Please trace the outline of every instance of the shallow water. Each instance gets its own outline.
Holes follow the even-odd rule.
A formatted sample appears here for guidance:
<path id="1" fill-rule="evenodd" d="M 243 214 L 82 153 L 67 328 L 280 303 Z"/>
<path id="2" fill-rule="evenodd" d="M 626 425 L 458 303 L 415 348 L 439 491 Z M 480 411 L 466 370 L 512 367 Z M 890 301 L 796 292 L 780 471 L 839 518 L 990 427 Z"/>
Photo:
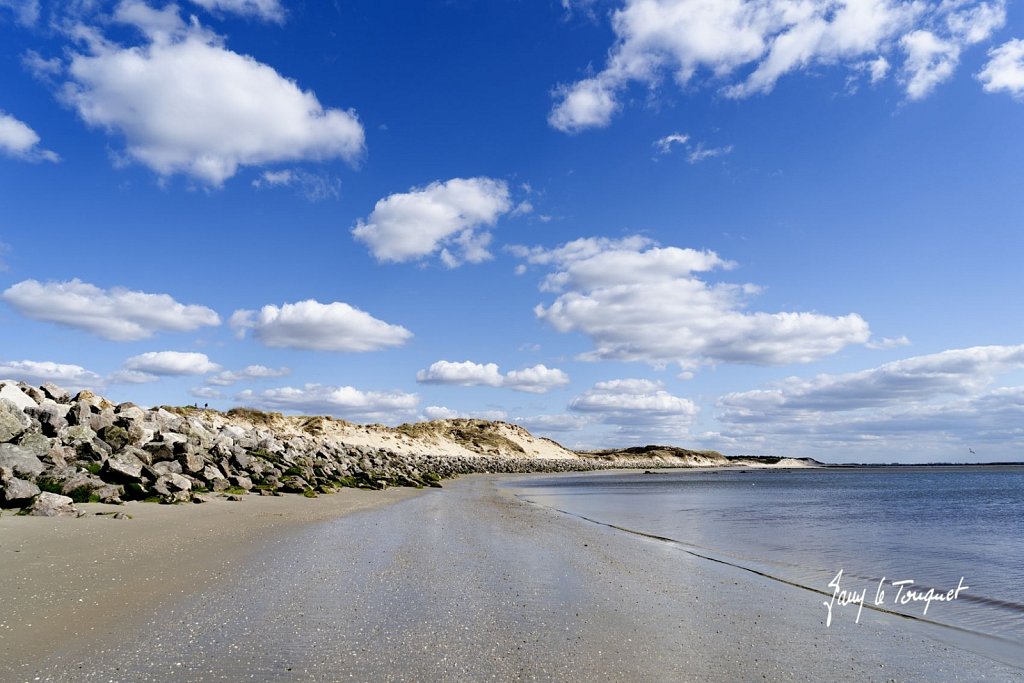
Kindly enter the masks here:
<path id="1" fill-rule="evenodd" d="M 884 609 L 1011 642 L 1011 649 L 1024 648 L 1024 466 L 989 466 L 981 467 L 924 467 L 730 471 L 661 470 L 653 474 L 631 473 L 553 477 L 515 482 L 522 498 L 602 523 L 673 540 L 692 552 L 826 593 L 825 600 L 836 591 L 829 584 L 842 569 L 839 590 L 865 591 L 865 608 L 876 603 Z M 965 585 L 954 601 L 929 603 L 906 600 L 910 591 L 945 593 Z M 856 619 L 856 606 L 834 607 L 833 618 Z M 892 582 L 914 581 L 901 587 Z"/>

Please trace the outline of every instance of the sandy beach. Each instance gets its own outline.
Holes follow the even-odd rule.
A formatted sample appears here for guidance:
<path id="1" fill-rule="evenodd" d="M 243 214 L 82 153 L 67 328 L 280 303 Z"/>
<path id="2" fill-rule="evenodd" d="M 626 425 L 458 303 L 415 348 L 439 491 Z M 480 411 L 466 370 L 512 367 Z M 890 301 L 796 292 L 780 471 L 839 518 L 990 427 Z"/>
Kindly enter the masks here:
<path id="1" fill-rule="evenodd" d="M 900 620 L 867 612 L 859 625 L 841 618 L 825 629 L 822 596 L 685 554 L 664 543 L 609 529 L 520 500 L 503 486 L 518 475 L 473 475 L 447 484 L 444 490 L 349 491 L 312 500 L 293 496 L 172 507 L 140 504 L 125 507 L 133 520 L 0 518 L 0 681 L 410 680 L 721 681 L 784 680 L 883 681 L 1024 680 L 1024 672 L 919 634 Z"/>

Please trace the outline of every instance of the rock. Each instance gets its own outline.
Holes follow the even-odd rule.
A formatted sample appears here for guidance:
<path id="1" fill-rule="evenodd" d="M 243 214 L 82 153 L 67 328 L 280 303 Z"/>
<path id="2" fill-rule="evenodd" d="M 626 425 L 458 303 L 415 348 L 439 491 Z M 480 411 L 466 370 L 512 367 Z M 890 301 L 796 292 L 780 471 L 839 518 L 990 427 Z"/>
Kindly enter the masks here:
<path id="1" fill-rule="evenodd" d="M 231 461 L 238 469 L 243 470 L 248 468 L 252 460 L 251 456 L 242 449 L 236 449 L 231 456 Z"/>
<path id="2" fill-rule="evenodd" d="M 131 439 L 129 434 L 123 427 L 115 426 L 112 419 L 111 423 L 102 427 L 96 431 L 99 438 L 106 443 L 116 452 L 131 444 Z"/>
<path id="3" fill-rule="evenodd" d="M 15 477 L 9 468 L 1 468 L 0 473 L 0 503 L 5 507 L 22 507 L 26 505 L 41 492 L 40 488 L 34 483 Z"/>
<path id="4" fill-rule="evenodd" d="M 70 395 L 67 391 L 55 384 L 51 383 L 45 383 L 40 388 L 44 396 L 58 403 L 65 404 L 70 402 Z"/>
<path id="5" fill-rule="evenodd" d="M 69 424 L 73 426 L 82 426 L 91 428 L 90 424 L 93 413 L 91 406 L 87 403 L 83 403 L 75 401 L 71 406 L 65 417 Z"/>
<path id="6" fill-rule="evenodd" d="M 99 432 L 114 425 L 115 417 L 112 408 L 106 408 L 97 413 L 95 412 L 89 419 L 88 424 L 93 430 Z"/>
<path id="7" fill-rule="evenodd" d="M 104 464 L 101 474 L 107 481 L 122 482 L 138 482 L 142 480 L 143 467 L 146 464 L 131 451 L 121 451 L 110 456 Z"/>
<path id="8" fill-rule="evenodd" d="M 143 445 L 143 449 L 150 454 L 152 461 L 156 462 L 172 460 L 174 457 L 173 444 L 162 441 L 151 441 Z"/>
<path id="9" fill-rule="evenodd" d="M 0 442 L 7 442 L 12 441 L 22 434 L 32 426 L 32 419 L 25 413 L 23 408 L 5 396 L 0 399 Z M 6 389 L 12 385 L 4 385 L 2 389 Z M 15 389 L 19 394 L 21 390 Z M 32 407 L 38 407 L 33 403 Z"/>
<path id="10" fill-rule="evenodd" d="M 235 486 L 243 489 L 246 491 L 250 491 L 253 487 L 253 483 L 248 476 L 240 475 L 230 476 L 229 481 Z"/>
<path id="11" fill-rule="evenodd" d="M 131 518 L 127 513 L 123 512 L 119 512 L 113 515 L 113 519 L 118 520 L 131 519 Z"/>
<path id="12" fill-rule="evenodd" d="M 204 458 L 200 454 L 187 452 L 178 456 L 178 460 L 184 472 L 195 475 L 203 472 L 206 465 Z"/>
<path id="13" fill-rule="evenodd" d="M 25 433 L 20 438 L 17 445 L 39 458 L 43 458 L 49 455 L 55 442 L 39 433 Z"/>
<path id="14" fill-rule="evenodd" d="M 225 496 L 225 500 L 232 502 L 240 502 L 243 498 L 237 494 L 229 494 Z"/>
<path id="15" fill-rule="evenodd" d="M 77 516 L 78 511 L 74 506 L 74 502 L 70 497 L 48 492 L 42 492 L 35 499 L 28 509 L 28 515 L 33 516 L 55 517 L 60 516 Z"/>
<path id="16" fill-rule="evenodd" d="M 41 432 L 48 437 L 56 437 L 61 431 L 70 425 L 63 415 L 68 411 L 61 411 L 57 404 L 44 405 L 35 408 L 26 409 L 26 413 L 39 421 Z"/>
<path id="17" fill-rule="evenodd" d="M 200 477 L 209 482 L 218 479 L 225 479 L 224 475 L 216 465 L 205 465 Z"/>
<path id="18" fill-rule="evenodd" d="M 0 467 L 6 467 L 12 470 L 16 476 L 31 480 L 35 480 L 45 469 L 43 462 L 30 451 L 20 446 L 5 443 L 0 445 Z"/>
<path id="19" fill-rule="evenodd" d="M 307 481 L 301 477 L 297 476 L 290 476 L 283 479 L 280 484 L 280 489 L 285 492 L 290 493 L 302 493 L 311 488 L 311 487 Z"/>
<path id="20" fill-rule="evenodd" d="M 163 496 L 168 496 L 181 491 L 187 492 L 191 490 L 192 486 L 192 482 L 181 474 L 169 473 L 161 476 L 157 479 L 153 486 L 153 490 Z"/>
<path id="21" fill-rule="evenodd" d="M 28 408 L 38 407 L 38 402 L 33 399 L 20 389 L 18 384 L 8 381 L 0 382 L 0 399 L 6 399 L 15 405 L 18 409 L 22 411 Z"/>
<path id="22" fill-rule="evenodd" d="M 59 436 L 67 445 L 76 446 L 82 442 L 91 441 L 96 438 L 96 434 L 88 425 L 73 425 L 61 431 Z"/>
<path id="23" fill-rule="evenodd" d="M 215 492 L 219 492 L 224 491 L 230 488 L 230 484 L 228 480 L 224 478 L 215 478 L 208 480 L 210 489 Z"/>

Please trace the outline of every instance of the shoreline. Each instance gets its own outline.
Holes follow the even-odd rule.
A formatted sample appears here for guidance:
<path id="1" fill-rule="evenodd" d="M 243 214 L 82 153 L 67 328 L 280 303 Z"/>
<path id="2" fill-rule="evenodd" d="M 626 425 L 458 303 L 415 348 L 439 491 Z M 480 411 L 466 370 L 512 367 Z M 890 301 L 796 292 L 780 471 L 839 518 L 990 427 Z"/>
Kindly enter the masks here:
<path id="1" fill-rule="evenodd" d="M 871 614 L 858 626 L 841 619 L 826 630 L 818 596 L 675 552 L 664 544 L 594 525 L 518 499 L 509 483 L 537 476 L 479 474 L 459 478 L 443 491 L 396 489 L 380 492 L 349 491 L 317 499 L 248 497 L 241 503 L 210 503 L 186 512 L 153 505 L 133 520 L 0 519 L 0 578 L 17 565 L 25 577 L 18 611 L 0 632 L 0 660 L 5 680 L 240 680 L 396 680 L 537 679 L 574 680 L 847 680 L 960 679 L 1024 679 L 1024 672 L 928 638 Z M 10 522 L 56 527 L 60 533 L 23 539 L 35 556 L 11 552 Z M 88 572 L 70 560 L 97 560 L 82 550 L 106 557 Z M 98 543 L 103 537 L 116 539 L 124 555 Z M 50 601 L 49 613 L 21 611 Z M 85 526 L 98 530 L 96 538 L 78 532 Z M 199 535 L 179 512 L 198 523 Z"/>

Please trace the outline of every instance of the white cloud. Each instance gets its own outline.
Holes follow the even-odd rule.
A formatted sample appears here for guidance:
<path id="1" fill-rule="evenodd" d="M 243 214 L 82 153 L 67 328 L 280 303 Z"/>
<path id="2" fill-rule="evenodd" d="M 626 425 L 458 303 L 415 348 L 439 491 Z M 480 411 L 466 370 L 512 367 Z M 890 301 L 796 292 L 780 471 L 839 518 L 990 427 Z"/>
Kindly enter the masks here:
<path id="1" fill-rule="evenodd" d="M 211 387 L 204 386 L 190 389 L 189 392 L 193 397 L 212 400 L 221 399 L 225 396 L 219 391 Z"/>
<path id="2" fill-rule="evenodd" d="M 245 380 L 274 378 L 286 376 L 292 373 L 290 369 L 285 367 L 279 368 L 272 368 L 256 364 L 258 365 L 250 365 L 239 371 L 225 371 L 211 377 L 206 380 L 207 385 L 226 386 Z"/>
<path id="3" fill-rule="evenodd" d="M 103 386 L 103 379 L 96 373 L 88 370 L 78 365 L 57 363 L 49 361 L 38 361 L 23 360 L 0 362 L 0 379 L 12 379 L 22 381 L 28 384 L 37 386 L 49 382 L 53 382 L 69 390 L 85 388 L 95 389 Z"/>
<path id="4" fill-rule="evenodd" d="M 15 158 L 30 161 L 44 161 L 56 162 L 61 159 L 56 153 L 39 147 L 40 137 L 33 129 L 23 122 L 10 115 L 0 111 L 0 153 Z"/>
<path id="5" fill-rule="evenodd" d="M 0 297 L 24 316 L 80 329 L 112 341 L 133 341 L 147 338 L 159 331 L 191 331 L 204 326 L 220 325 L 220 319 L 216 312 L 204 306 L 180 304 L 167 294 L 153 294 L 121 288 L 105 289 L 74 279 L 70 281 L 41 283 L 35 280 L 26 280 L 9 287 Z"/>
<path id="6" fill-rule="evenodd" d="M 40 5 L 39 0 L 0 0 L 0 9 L 6 8 L 13 12 L 18 22 L 25 26 L 31 26 L 35 24 L 39 17 L 40 13 Z"/>
<path id="7" fill-rule="evenodd" d="M 285 13 L 278 0 L 190 0 L 195 4 L 199 5 L 209 11 L 220 11 L 255 17 L 268 21 L 280 23 L 284 21 Z"/>
<path id="8" fill-rule="evenodd" d="M 278 171 L 266 171 L 258 178 L 252 181 L 252 186 L 258 189 L 280 187 L 291 187 L 296 189 L 309 201 L 320 201 L 328 199 L 337 199 L 340 195 L 341 181 L 337 178 L 326 175 L 307 172 L 299 169 L 286 169 Z"/>
<path id="9" fill-rule="evenodd" d="M 466 179 L 457 178 L 442 182 L 438 181 L 422 188 L 414 188 L 406 193 L 393 194 L 377 202 L 373 211 L 366 220 L 359 220 L 352 230 L 353 236 L 368 247 L 379 262 L 402 262 L 421 259 L 440 252 L 440 257 L 447 266 L 454 267 L 464 262 L 477 263 L 490 259 L 491 255 L 487 249 L 491 236 L 484 228 L 493 226 L 501 215 L 508 213 L 512 208 L 508 186 L 504 181 L 479 177 Z"/>
<path id="10" fill-rule="evenodd" d="M 288 387 L 269 389 L 259 392 L 246 390 L 236 396 L 236 400 L 252 406 L 273 410 L 326 414 L 358 421 L 375 421 L 392 423 L 404 420 L 413 416 L 418 403 L 417 395 L 396 391 L 388 392 L 362 391 L 350 386 L 330 386 L 318 384 L 306 384 L 303 388 Z"/>
<path id="11" fill-rule="evenodd" d="M 554 368 L 549 368 L 542 364 L 539 364 L 529 368 L 509 371 L 505 376 L 503 386 L 516 390 L 533 393 L 544 393 L 550 389 L 567 385 L 570 381 L 569 376 L 564 371 Z"/>
<path id="12" fill-rule="evenodd" d="M 709 148 L 704 146 L 703 143 L 699 143 L 688 154 L 687 159 L 690 164 L 694 164 L 699 163 L 708 159 L 726 155 L 732 152 L 734 146 L 730 145 L 716 148 Z"/>
<path id="13" fill-rule="evenodd" d="M 578 431 L 585 427 L 588 421 L 582 416 L 563 414 L 541 415 L 523 417 L 515 417 L 510 421 L 523 427 L 534 434 L 542 435 L 546 433 L 564 433 Z"/>
<path id="14" fill-rule="evenodd" d="M 464 412 L 455 410 L 442 406 L 429 406 L 423 409 L 423 419 L 430 420 L 467 419 L 479 419 L 493 421 L 507 421 L 507 414 L 503 411 L 497 410 Z"/>
<path id="15" fill-rule="evenodd" d="M 919 30 L 906 35 L 901 39 L 901 44 L 907 55 L 904 67 L 906 72 L 905 79 L 908 97 L 912 100 L 920 99 L 930 94 L 935 87 L 952 76 L 960 57 L 960 46 L 955 42 L 941 39 L 929 31 Z"/>
<path id="16" fill-rule="evenodd" d="M 685 370 L 707 362 L 731 362 L 772 365 L 814 361 L 851 344 L 869 341 L 869 325 L 857 314 L 835 317 L 807 312 L 764 313 L 744 311 L 748 299 L 760 290 L 753 285 L 709 284 L 695 274 L 733 266 L 711 251 L 658 247 L 645 238 L 631 237 L 624 240 L 580 239 L 552 250 L 516 248 L 512 251 L 532 263 L 552 266 L 553 272 L 542 281 L 541 289 L 560 293 L 549 306 L 537 305 L 535 314 L 559 332 L 579 331 L 591 338 L 595 348 L 581 357 L 586 360 L 644 361 L 656 365 L 676 362 Z"/>
<path id="17" fill-rule="evenodd" d="M 284 161 L 356 160 L 363 152 L 364 130 L 353 112 L 324 107 L 311 91 L 305 91 L 267 65 L 225 48 L 222 39 L 193 22 L 186 27 L 172 5 L 159 12 L 138 1 L 121 3 L 114 18 L 137 26 L 148 39 L 144 45 L 127 47 L 107 41 L 92 30 L 80 27 L 77 34 L 88 45 L 85 53 L 71 53 L 63 97 L 87 123 L 124 136 L 127 157 L 144 164 L 162 176 L 183 173 L 217 187 L 237 172 L 239 166 L 255 166 Z"/>
<path id="18" fill-rule="evenodd" d="M 218 371 L 220 366 L 210 361 L 205 354 L 193 352 L 161 351 L 159 352 L 149 352 L 134 356 L 125 361 L 124 366 L 127 370 L 162 376 L 198 375 Z"/>
<path id="19" fill-rule="evenodd" d="M 689 135 L 676 132 L 665 136 L 655 141 L 654 146 L 660 154 L 667 154 L 671 152 L 673 145 L 685 146 L 690 139 Z"/>
<path id="20" fill-rule="evenodd" d="M 956 441 L 985 441 L 1024 445 L 1024 431 L 1019 427 L 1024 413 L 1024 387 L 989 388 L 996 378 L 1024 368 L 1024 345 L 972 347 L 904 359 L 859 372 L 790 379 L 773 388 L 729 394 L 718 400 L 721 413 L 717 416 L 729 438 L 743 438 L 753 435 L 803 440 L 804 445 L 864 444 L 876 441 L 883 450 L 886 444 L 910 439 L 920 448 Z"/>
<path id="21" fill-rule="evenodd" d="M 963 47 L 982 41 L 1005 22 L 1005 1 L 985 2 L 961 0 L 927 3 L 916 0 L 766 0 L 754 3 L 737 0 L 624 0 L 623 6 L 612 14 L 611 21 L 616 38 L 601 72 L 555 89 L 556 102 L 547 120 L 555 128 L 569 133 L 608 125 L 620 107 L 621 94 L 634 82 L 654 87 L 669 75 L 681 87 L 707 82 L 720 84 L 725 95 L 738 98 L 771 91 L 780 77 L 793 72 L 840 64 L 854 66 L 869 61 L 872 80 L 880 80 L 888 70 L 887 56 L 901 43 L 907 53 L 903 81 L 912 100 L 923 97 L 953 72 Z M 937 39 L 929 46 L 924 33 Z"/>
<path id="22" fill-rule="evenodd" d="M 278 348 L 296 348 L 326 351 L 353 352 L 371 351 L 404 345 L 413 335 L 402 326 L 389 324 L 345 303 L 339 302 L 324 304 L 312 299 L 295 303 L 286 303 L 281 307 L 266 305 L 258 311 L 238 310 L 231 316 L 230 325 L 242 334 L 251 329 L 255 338 L 267 346 Z"/>
<path id="23" fill-rule="evenodd" d="M 884 337 L 878 340 L 869 341 L 866 345 L 867 348 L 874 350 L 882 350 L 912 345 L 908 337 L 904 336 L 894 338 Z"/>
<path id="24" fill-rule="evenodd" d="M 569 383 L 569 377 L 564 371 L 539 364 L 529 368 L 510 371 L 506 375 L 501 374 L 498 365 L 493 363 L 480 364 L 469 361 L 457 362 L 442 360 L 434 363 L 426 370 L 422 370 L 417 373 L 417 381 L 422 383 L 473 386 L 507 387 L 519 391 L 534 393 L 544 393 L 553 388 L 563 386 Z"/>
<path id="25" fill-rule="evenodd" d="M 160 376 L 151 373 L 134 370 L 120 370 L 109 375 L 107 381 L 112 384 L 140 384 L 151 383 L 160 381 Z"/>
<path id="26" fill-rule="evenodd" d="M 1024 40 L 1014 39 L 988 51 L 989 60 L 977 77 L 982 82 L 984 91 L 988 93 L 995 93 L 1004 92 L 1016 98 L 1024 98 Z"/>
<path id="27" fill-rule="evenodd" d="M 661 382 L 642 379 L 622 379 L 595 383 L 593 388 L 574 398 L 569 405 L 569 410 L 583 414 L 591 421 L 615 426 L 616 439 L 634 442 L 664 439 L 673 440 L 684 438 L 688 435 L 689 426 L 695 421 L 700 411 L 693 401 L 673 395 L 667 391 Z"/>
<path id="28" fill-rule="evenodd" d="M 466 386 L 484 385 L 489 386 L 501 386 L 503 378 L 496 363 L 480 364 L 469 361 L 459 362 L 452 362 L 445 360 L 441 360 L 434 363 L 426 370 L 418 371 L 416 378 L 418 382 L 436 384 L 450 384 Z"/>

